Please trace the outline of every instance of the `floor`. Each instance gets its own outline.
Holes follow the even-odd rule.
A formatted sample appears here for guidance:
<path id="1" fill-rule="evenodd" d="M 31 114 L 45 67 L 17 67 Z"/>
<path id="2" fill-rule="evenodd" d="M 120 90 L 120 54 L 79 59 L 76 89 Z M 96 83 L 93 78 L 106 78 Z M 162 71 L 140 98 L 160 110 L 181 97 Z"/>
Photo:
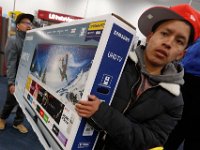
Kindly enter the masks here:
<path id="1" fill-rule="evenodd" d="M 0 130 L 0 150 L 44 150 L 43 146 L 42 146 L 37 137 L 37 136 L 34 131 L 33 131 L 31 126 L 25 118 L 24 125 L 29 129 L 29 132 L 27 134 L 23 134 L 21 133 L 17 130 L 12 127 L 12 122 L 15 115 L 16 114 L 12 113 L 7 120 L 6 130 Z M 1 111 L 3 106 L 6 98 L 7 86 L 7 81 L 5 77 L 0 76 L 0 109 Z"/>

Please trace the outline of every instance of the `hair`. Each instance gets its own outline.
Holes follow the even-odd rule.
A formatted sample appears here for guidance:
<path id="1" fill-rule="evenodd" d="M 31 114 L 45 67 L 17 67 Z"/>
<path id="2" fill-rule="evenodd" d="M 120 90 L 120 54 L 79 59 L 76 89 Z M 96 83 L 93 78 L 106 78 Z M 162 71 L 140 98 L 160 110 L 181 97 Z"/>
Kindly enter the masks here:
<path id="1" fill-rule="evenodd" d="M 186 20 L 179 20 L 182 21 L 188 25 L 190 26 L 190 33 L 188 43 L 186 48 L 191 45 L 192 45 L 192 44 L 194 41 L 194 35 L 195 31 L 194 33 L 194 27 L 190 24 L 192 23 L 190 23 Z M 170 19 L 166 20 L 162 20 L 153 25 L 152 30 L 150 31 L 155 32 L 158 27 L 162 24 L 167 21 L 171 20 L 173 19 Z"/>

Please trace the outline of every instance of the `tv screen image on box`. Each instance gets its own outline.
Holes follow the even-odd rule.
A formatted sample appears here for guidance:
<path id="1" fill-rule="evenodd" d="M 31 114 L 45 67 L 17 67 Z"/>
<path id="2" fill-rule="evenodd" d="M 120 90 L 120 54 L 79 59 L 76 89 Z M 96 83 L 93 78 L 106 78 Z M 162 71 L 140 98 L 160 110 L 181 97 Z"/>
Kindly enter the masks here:
<path id="1" fill-rule="evenodd" d="M 74 105 L 81 97 L 84 91 L 85 85 L 88 75 L 90 69 L 96 52 L 97 47 L 88 45 L 69 45 L 47 44 L 40 44 L 36 46 L 25 88 L 24 96 L 28 103 L 40 118 L 47 128 L 49 133 L 53 136 L 56 141 L 61 143 L 57 145 L 62 145 L 62 149 L 66 147 L 70 137 L 74 134 L 76 127 L 78 124 L 78 116 L 75 110 Z M 74 140 L 71 137 L 70 140 Z"/>
<path id="2" fill-rule="evenodd" d="M 57 93 L 60 97 L 66 98 L 73 103 L 76 103 L 78 99 L 80 99 L 82 95 L 84 89 L 84 85 L 87 79 L 88 73 L 95 55 L 97 47 L 89 45 L 64 45 L 44 44 L 39 44 L 36 48 L 35 52 L 34 57 L 31 64 L 30 73 L 44 84 L 50 88 Z"/>

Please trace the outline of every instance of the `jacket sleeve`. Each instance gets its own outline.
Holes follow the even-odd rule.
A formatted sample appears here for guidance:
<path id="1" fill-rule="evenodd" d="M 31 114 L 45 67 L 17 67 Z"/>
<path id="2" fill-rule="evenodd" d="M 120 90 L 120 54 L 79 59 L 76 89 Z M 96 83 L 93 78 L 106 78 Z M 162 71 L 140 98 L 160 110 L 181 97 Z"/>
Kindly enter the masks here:
<path id="1" fill-rule="evenodd" d="M 17 64 L 18 58 L 17 47 L 15 43 L 15 40 L 13 39 L 9 39 L 7 42 L 5 49 L 6 54 L 7 68 L 7 72 L 8 84 L 13 84 L 15 83 L 15 79 L 17 70 Z"/>
<path id="2" fill-rule="evenodd" d="M 164 143 L 167 139 L 169 133 L 173 129 L 177 122 L 181 117 L 183 106 L 176 107 L 171 110 L 170 109 L 170 114 L 164 112 L 160 114 L 154 118 L 141 122 L 137 122 L 136 120 L 130 119 L 129 120 L 129 116 L 126 116 L 110 106 L 109 107 L 106 103 L 102 103 L 100 106 L 99 110 L 97 111 L 93 117 L 93 119 L 97 125 L 99 125 L 108 135 L 111 138 L 112 144 L 116 145 L 115 147 L 128 150 L 139 149 L 141 150 L 163 145 Z"/>

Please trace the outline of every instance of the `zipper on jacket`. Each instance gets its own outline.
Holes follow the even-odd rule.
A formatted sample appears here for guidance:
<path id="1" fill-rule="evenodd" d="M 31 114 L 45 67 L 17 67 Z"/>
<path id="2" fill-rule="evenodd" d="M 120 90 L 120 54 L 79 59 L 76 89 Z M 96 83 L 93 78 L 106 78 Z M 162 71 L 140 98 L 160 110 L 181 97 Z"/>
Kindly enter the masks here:
<path id="1" fill-rule="evenodd" d="M 140 96 L 136 97 L 135 101 L 131 104 L 134 104 L 134 106 L 136 102 L 140 100 L 138 99 L 142 99 L 141 98 L 144 94 L 145 93 L 152 89 L 153 89 L 159 86 L 160 85 L 157 85 L 153 86 L 147 89 L 142 93 L 141 94 Z"/>
<path id="2" fill-rule="evenodd" d="M 141 80 L 141 76 L 139 76 L 138 80 L 134 83 L 130 90 L 131 90 L 131 94 L 130 99 L 127 105 L 123 111 L 122 110 L 123 115 L 127 110 L 132 102 L 133 98 L 132 100 L 133 96 L 133 92 L 135 91 L 133 91 L 135 87 L 139 82 Z M 140 72 L 138 70 L 137 64 L 135 64 L 136 72 L 137 70 L 138 75 L 140 75 Z"/>
<path id="3" fill-rule="evenodd" d="M 133 107 L 135 104 L 139 99 L 140 97 L 141 99 L 141 96 L 149 90 L 153 88 L 155 88 L 159 86 L 158 84 L 151 87 L 145 90 L 145 91 L 141 93 L 141 95 L 137 97 L 138 96 L 133 96 L 134 92 L 133 94 L 134 90 L 135 87 L 141 79 L 141 73 L 138 69 L 136 65 L 135 64 L 136 70 L 137 72 L 140 76 L 133 86 L 131 88 L 131 94 L 130 99 L 127 105 L 123 111 L 121 112 L 124 114 L 132 104 Z M 133 100 L 134 97 L 134 102 Z"/>

